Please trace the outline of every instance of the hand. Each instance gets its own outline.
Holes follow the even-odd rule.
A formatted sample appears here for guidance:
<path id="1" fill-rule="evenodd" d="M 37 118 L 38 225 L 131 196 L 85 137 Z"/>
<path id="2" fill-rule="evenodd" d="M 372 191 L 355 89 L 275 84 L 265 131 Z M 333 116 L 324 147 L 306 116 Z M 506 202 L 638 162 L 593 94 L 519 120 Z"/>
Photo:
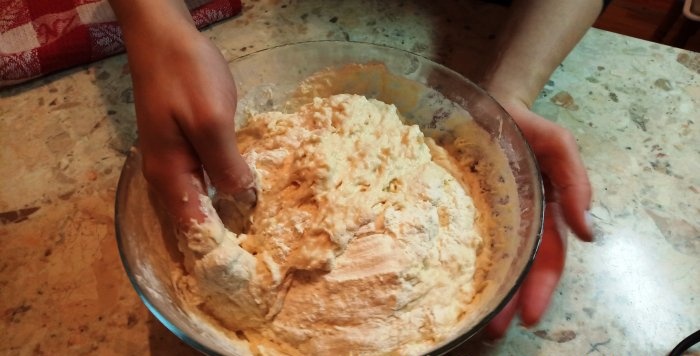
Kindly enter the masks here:
<path id="1" fill-rule="evenodd" d="M 545 181 L 545 196 L 546 200 L 545 217 L 542 240 L 535 260 L 525 280 L 517 293 L 500 313 L 491 322 L 486 329 L 488 336 L 498 338 L 503 336 L 515 314 L 519 311 L 523 325 L 530 326 L 536 324 L 545 312 L 563 271 L 566 251 L 566 239 L 567 225 L 582 241 L 592 241 L 593 233 L 588 215 L 591 198 L 591 188 L 585 169 L 579 155 L 575 138 L 568 130 L 533 113 L 521 100 L 505 100 L 500 102 L 518 124 L 536 156 Z"/>
<path id="2" fill-rule="evenodd" d="M 211 182 L 220 192 L 255 200 L 255 196 L 250 189 L 253 180 L 250 170 L 237 149 L 233 118 L 236 107 L 236 94 L 235 85 L 226 62 L 216 47 L 189 23 L 159 30 L 156 25 L 144 26 L 138 36 L 131 36 L 128 43 L 129 63 L 133 79 L 135 102 L 141 152 L 143 156 L 143 171 L 145 177 L 179 227 L 186 227 L 194 220 L 200 222 L 205 218 L 198 196 L 205 193 L 202 166 L 206 170 Z"/>

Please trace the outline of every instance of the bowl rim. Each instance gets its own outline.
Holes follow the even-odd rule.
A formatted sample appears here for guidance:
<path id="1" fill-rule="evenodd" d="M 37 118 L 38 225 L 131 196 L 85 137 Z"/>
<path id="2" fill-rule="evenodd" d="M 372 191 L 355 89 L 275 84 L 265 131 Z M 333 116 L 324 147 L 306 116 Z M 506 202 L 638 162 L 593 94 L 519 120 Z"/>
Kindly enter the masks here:
<path id="1" fill-rule="evenodd" d="M 483 329 L 508 304 L 519 289 L 530 270 L 533 264 L 542 241 L 546 203 L 544 199 L 544 186 L 539 165 L 531 146 L 525 138 L 521 129 L 510 115 L 497 100 L 481 87 L 461 74 L 446 66 L 422 55 L 402 49 L 386 45 L 360 41 L 342 40 L 308 40 L 281 44 L 256 50 L 228 61 L 229 64 L 244 60 L 263 52 L 302 45 L 321 44 L 329 44 L 334 45 L 347 44 L 381 48 L 385 50 L 398 52 L 421 58 L 429 63 L 466 82 L 471 84 L 482 94 L 490 98 L 513 124 L 516 133 L 525 144 L 527 153 L 536 169 L 535 182 L 536 194 L 541 197 L 539 214 L 534 216 L 535 222 L 539 224 L 532 249 L 522 271 L 516 279 L 514 284 L 506 294 L 501 302 L 481 320 L 469 330 L 455 337 L 434 350 L 430 351 L 424 355 L 444 355 L 469 340 Z M 147 308 L 156 318 L 163 325 L 185 343 L 196 350 L 207 355 L 222 355 L 202 344 L 189 336 L 168 320 L 166 316 L 149 300 L 143 289 L 138 283 L 128 264 L 127 258 L 124 253 L 123 231 L 119 223 L 121 215 L 119 208 L 122 200 L 126 199 L 126 176 L 127 166 L 138 152 L 138 139 L 136 139 L 124 162 L 118 182 L 115 200 L 115 235 L 121 261 L 125 271 L 131 283 L 137 294 Z"/>
<path id="2" fill-rule="evenodd" d="M 192 338 L 186 333 L 181 330 L 171 322 L 160 309 L 151 302 L 138 282 L 129 264 L 125 253 L 122 227 L 119 223 L 121 220 L 121 213 L 119 207 L 122 201 L 126 199 L 127 170 L 131 168 L 126 166 L 134 163 L 131 161 L 136 154 L 140 154 L 137 149 L 138 145 L 138 139 L 136 139 L 126 158 L 118 180 L 114 209 L 115 213 L 114 223 L 117 246 L 121 262 L 131 284 L 139 297 L 151 314 L 170 331 L 181 340 L 194 349 L 207 355 L 222 355 L 211 349 Z"/>

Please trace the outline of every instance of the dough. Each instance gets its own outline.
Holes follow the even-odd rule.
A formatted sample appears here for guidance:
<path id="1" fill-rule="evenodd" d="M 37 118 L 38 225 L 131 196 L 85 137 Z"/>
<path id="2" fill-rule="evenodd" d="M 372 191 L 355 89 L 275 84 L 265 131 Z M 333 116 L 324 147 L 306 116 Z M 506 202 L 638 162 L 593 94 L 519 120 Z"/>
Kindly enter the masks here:
<path id="1" fill-rule="evenodd" d="M 184 269 L 174 275 L 181 301 L 197 309 L 237 337 L 248 341 L 252 354 L 275 355 L 329 355 L 418 354 L 453 336 L 475 292 L 474 277 L 477 255 L 482 245 L 474 203 L 461 183 L 432 158 L 446 155 L 438 145 L 430 145 L 418 127 L 403 124 L 394 106 L 360 96 L 342 94 L 323 99 L 317 98 L 294 114 L 266 113 L 251 117 L 238 134 L 239 147 L 256 176 L 258 202 L 253 210 L 241 212 L 246 231 L 232 232 L 216 217 L 209 197 L 201 197 L 202 205 L 212 217 L 182 237 L 179 246 L 185 257 Z"/>

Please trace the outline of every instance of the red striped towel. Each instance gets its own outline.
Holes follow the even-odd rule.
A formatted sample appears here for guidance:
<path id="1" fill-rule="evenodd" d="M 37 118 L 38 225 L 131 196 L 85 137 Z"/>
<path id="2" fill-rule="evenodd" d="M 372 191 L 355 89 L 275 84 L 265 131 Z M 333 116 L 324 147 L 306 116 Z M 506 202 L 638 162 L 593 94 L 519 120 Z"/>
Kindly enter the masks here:
<path id="1" fill-rule="evenodd" d="M 124 48 L 120 29 L 115 19 L 114 13 L 106 0 L 0 0 L 0 87 L 8 86 L 60 70 L 101 59 L 108 56 L 122 52 Z M 237 14 L 241 9 L 241 0 L 196 0 L 187 2 L 196 26 L 200 28 Z"/>

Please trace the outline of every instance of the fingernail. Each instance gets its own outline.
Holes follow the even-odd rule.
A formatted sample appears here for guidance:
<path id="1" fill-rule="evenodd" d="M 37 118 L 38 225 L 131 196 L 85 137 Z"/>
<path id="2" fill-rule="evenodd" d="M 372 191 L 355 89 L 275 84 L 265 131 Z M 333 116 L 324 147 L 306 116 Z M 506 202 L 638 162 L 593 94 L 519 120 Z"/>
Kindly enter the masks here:
<path id="1" fill-rule="evenodd" d="M 593 241 L 595 240 L 594 225 L 592 217 L 590 211 L 586 210 L 584 213 L 584 217 L 585 223 L 589 232 L 589 241 Z"/>
<path id="2" fill-rule="evenodd" d="M 255 204 L 257 200 L 257 196 L 256 192 L 254 188 L 249 188 L 244 190 L 237 193 L 233 194 L 233 198 L 237 201 L 243 203 L 245 203 L 251 205 L 255 205 Z"/>

